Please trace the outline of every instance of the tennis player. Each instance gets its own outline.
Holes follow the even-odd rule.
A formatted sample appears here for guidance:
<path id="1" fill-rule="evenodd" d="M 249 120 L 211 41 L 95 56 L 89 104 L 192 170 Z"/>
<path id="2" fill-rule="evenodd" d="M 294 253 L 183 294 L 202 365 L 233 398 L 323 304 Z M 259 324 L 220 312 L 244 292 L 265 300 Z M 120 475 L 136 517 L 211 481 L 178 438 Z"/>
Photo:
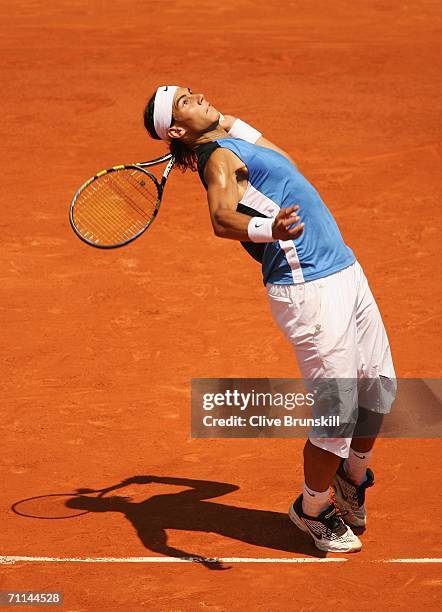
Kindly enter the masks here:
<path id="1" fill-rule="evenodd" d="M 240 119 L 223 115 L 201 94 L 180 86 L 160 86 L 145 107 L 144 122 L 150 137 L 167 141 L 179 168 L 197 170 L 206 191 L 215 236 L 240 241 L 249 253 L 262 264 L 262 271 L 273 317 L 294 348 L 303 378 L 317 393 L 314 414 L 338 414 L 345 425 L 333 430 L 311 430 L 304 449 L 304 490 L 289 508 L 289 517 L 300 529 L 310 534 L 319 550 L 344 553 L 361 550 L 361 542 L 353 530 L 366 526 L 365 492 L 375 481 L 369 466 L 373 446 L 384 416 L 390 410 L 396 391 L 395 375 L 388 340 L 380 314 L 363 272 L 352 251 L 344 242 L 335 221 L 316 190 L 301 174 L 288 154 L 263 137 L 261 133 Z M 330 492 L 331 485 L 334 490 L 334 504 Z"/>

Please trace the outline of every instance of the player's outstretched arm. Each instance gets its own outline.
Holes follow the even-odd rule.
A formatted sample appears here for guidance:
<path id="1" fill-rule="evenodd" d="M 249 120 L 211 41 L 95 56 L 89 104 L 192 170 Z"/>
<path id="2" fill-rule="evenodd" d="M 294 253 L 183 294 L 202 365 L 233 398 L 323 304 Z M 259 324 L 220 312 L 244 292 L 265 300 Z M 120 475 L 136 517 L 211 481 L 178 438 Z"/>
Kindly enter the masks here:
<path id="1" fill-rule="evenodd" d="M 299 220 L 297 213 L 299 206 L 295 205 L 281 210 L 274 220 L 252 218 L 236 211 L 240 199 L 237 178 L 236 180 L 237 164 L 236 157 L 229 151 L 218 149 L 212 155 L 207 163 L 205 170 L 205 179 L 208 186 L 207 195 L 212 224 L 216 235 L 223 238 L 244 241 L 250 241 L 250 224 L 253 220 L 258 224 L 269 223 L 271 227 L 271 234 L 268 239 L 256 240 L 260 242 L 269 242 L 277 240 L 292 240 L 298 238 L 303 232 L 304 224 L 297 224 Z"/>

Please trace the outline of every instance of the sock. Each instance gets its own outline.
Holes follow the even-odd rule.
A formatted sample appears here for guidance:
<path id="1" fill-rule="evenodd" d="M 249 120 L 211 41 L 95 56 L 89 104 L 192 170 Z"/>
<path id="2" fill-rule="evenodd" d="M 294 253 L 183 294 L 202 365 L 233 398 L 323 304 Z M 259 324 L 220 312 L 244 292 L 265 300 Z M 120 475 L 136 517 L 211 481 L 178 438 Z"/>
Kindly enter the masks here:
<path id="1" fill-rule="evenodd" d="M 357 485 L 361 484 L 365 481 L 367 468 L 373 451 L 361 452 L 355 451 L 350 447 L 349 457 L 344 462 L 344 469 L 349 479 Z"/>
<path id="2" fill-rule="evenodd" d="M 302 506 L 303 512 L 309 516 L 316 517 L 331 504 L 329 487 L 326 491 L 319 492 L 311 489 L 304 482 L 303 489 L 303 499 Z"/>

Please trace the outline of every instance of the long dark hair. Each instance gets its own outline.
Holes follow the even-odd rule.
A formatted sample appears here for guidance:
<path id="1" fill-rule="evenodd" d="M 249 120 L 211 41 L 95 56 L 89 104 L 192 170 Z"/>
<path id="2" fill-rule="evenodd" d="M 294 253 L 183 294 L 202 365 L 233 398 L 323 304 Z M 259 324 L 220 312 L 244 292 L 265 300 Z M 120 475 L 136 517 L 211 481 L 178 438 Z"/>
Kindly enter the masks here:
<path id="1" fill-rule="evenodd" d="M 168 143 L 171 154 L 175 157 L 175 166 L 177 167 L 183 172 L 189 169 L 192 171 L 196 171 L 198 158 L 196 152 L 187 147 L 185 143 L 177 139 L 173 139 Z M 151 137 L 157 140 L 161 140 L 161 139 L 156 132 L 153 119 L 154 113 L 155 97 L 156 93 L 154 93 L 147 103 L 144 112 L 144 126 Z"/>

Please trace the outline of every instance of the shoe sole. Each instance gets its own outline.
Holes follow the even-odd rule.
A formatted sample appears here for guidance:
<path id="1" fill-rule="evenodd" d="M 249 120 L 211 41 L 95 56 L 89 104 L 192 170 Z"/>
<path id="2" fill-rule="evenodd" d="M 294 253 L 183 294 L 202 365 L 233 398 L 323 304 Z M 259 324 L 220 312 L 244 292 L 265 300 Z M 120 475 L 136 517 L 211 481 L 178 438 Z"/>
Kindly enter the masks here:
<path id="1" fill-rule="evenodd" d="M 330 547 L 326 545 L 320 540 L 314 536 L 314 535 L 303 522 L 301 518 L 297 514 L 294 509 L 292 504 L 289 509 L 289 513 L 288 514 L 291 521 L 302 531 L 310 535 L 312 538 L 316 547 L 320 550 L 324 552 L 341 553 L 349 553 L 356 552 L 360 551 L 362 547 L 362 543 L 359 542 L 359 545 L 353 546 L 343 549 L 338 550 Z"/>

